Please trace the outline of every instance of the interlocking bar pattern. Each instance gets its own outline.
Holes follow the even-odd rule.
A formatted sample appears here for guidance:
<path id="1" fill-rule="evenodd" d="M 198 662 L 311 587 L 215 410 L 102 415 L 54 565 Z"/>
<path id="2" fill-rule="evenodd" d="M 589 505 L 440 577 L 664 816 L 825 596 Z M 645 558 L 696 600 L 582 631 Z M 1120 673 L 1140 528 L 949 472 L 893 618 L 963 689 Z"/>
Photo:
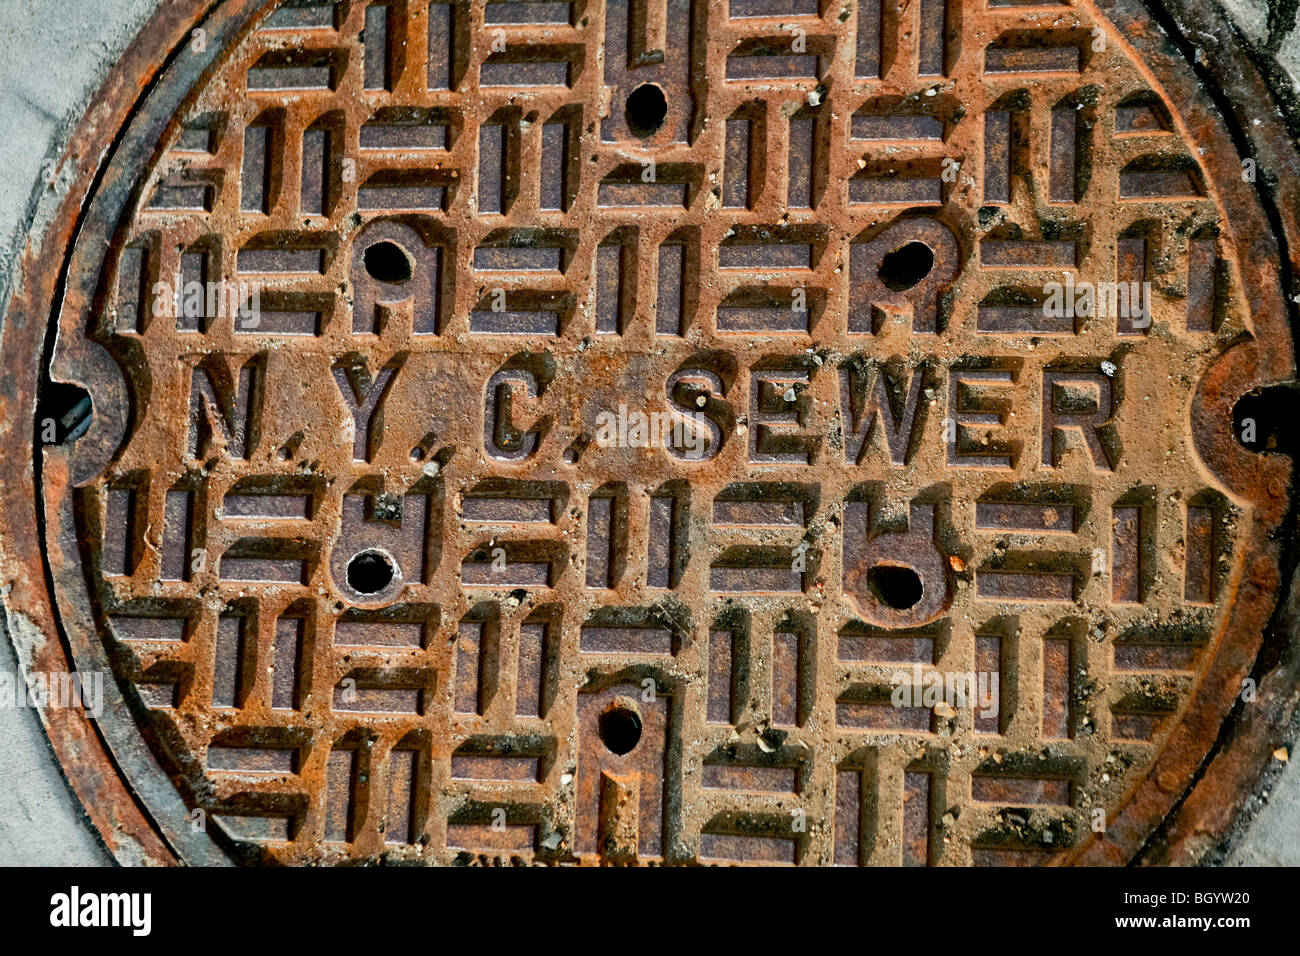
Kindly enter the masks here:
<path id="1" fill-rule="evenodd" d="M 75 500 L 84 567 L 105 644 L 147 741 L 221 846 L 242 862 L 484 861 L 970 865 L 1063 860 L 1093 836 L 1094 807 L 1112 817 L 1163 746 L 1216 638 L 1243 509 L 1217 486 L 1195 453 L 1186 409 L 1208 362 L 1250 327 L 1232 234 L 1178 115 L 1112 25 L 1087 4 L 766 1 L 456 2 L 274 4 L 259 14 L 175 120 L 105 261 L 101 309 L 88 331 L 121 365 L 133 400 L 127 440 Z M 995 675 L 1000 697 L 992 709 L 891 696 L 902 673 Z M 639 443 L 629 417 L 643 412 L 679 426 L 674 438 Z M 598 440 L 604 412 L 625 419 L 622 448 Z M 1051 282 L 1075 309 L 1051 308 Z"/>

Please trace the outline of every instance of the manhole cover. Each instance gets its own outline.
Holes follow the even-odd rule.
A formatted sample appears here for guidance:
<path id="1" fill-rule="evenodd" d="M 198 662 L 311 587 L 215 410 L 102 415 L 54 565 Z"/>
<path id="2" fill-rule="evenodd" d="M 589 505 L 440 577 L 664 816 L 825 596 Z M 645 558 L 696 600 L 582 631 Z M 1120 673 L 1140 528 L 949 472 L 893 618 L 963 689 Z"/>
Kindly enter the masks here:
<path id="1" fill-rule="evenodd" d="M 1274 532 L 1287 504 L 1285 463 L 1241 448 L 1231 418 L 1236 400 L 1257 384 L 1290 379 L 1292 348 L 1268 224 L 1231 141 L 1146 16 L 1076 5 L 832 3 L 799 0 L 431 3 L 171 4 L 134 52 L 75 141 L 85 167 L 55 238 L 67 257 L 29 262 L 22 335 L 34 349 L 51 314 L 35 476 L 11 464 L 5 480 L 41 504 L 25 534 L 14 516 L 6 545 L 14 629 L 34 662 L 54 660 L 59 633 L 80 673 L 109 673 L 109 705 L 93 732 L 52 717 L 51 735 L 95 821 L 121 859 L 201 862 L 496 861 L 986 864 L 1130 860 L 1194 782 L 1249 672 L 1279 583 Z M 33 413 L 36 380 L 17 376 L 12 407 Z"/>

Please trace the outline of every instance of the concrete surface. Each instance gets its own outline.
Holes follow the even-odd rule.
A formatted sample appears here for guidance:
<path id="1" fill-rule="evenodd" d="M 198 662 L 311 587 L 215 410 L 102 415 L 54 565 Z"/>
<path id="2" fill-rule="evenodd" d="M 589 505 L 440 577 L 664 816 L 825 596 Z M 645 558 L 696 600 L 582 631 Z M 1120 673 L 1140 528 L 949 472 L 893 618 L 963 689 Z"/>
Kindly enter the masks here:
<path id="1" fill-rule="evenodd" d="M 5 135 L 0 138 L 0 289 L 0 315 L 8 298 L 10 265 L 36 215 L 43 190 L 36 189 L 45 159 L 56 154 L 72 124 L 79 118 L 105 71 L 115 61 L 157 4 L 159 0 L 96 0 L 71 4 L 61 0 L 0 0 L 0 115 L 6 116 Z M 109 865 L 112 861 L 94 834 L 62 775 L 33 710 L 0 707 L 0 865 Z M 1228 865 L 1300 865 L 1300 760 L 1274 760 L 1220 858 Z M 1274 59 L 1300 96 L 1300 27 L 1295 0 L 1221 0 L 1255 50 Z M 0 671 L 15 675 L 18 666 L 6 633 L 0 636 Z M 1287 741 L 1292 756 L 1300 733 L 1300 718 L 1288 730 Z"/>

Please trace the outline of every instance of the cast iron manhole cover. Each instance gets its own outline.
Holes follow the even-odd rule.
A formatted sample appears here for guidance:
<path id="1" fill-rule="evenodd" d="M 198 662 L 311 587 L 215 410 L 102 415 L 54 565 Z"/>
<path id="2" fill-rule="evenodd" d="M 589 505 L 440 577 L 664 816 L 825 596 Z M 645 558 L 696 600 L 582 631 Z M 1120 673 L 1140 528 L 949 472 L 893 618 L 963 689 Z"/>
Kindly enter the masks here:
<path id="1" fill-rule="evenodd" d="M 41 411 L 23 374 L 8 387 L 42 444 L 33 473 L 10 466 L 5 480 L 41 504 L 28 532 L 6 536 L 10 614 L 34 661 L 66 644 L 79 671 L 109 673 L 109 705 L 94 732 L 55 726 L 56 746 L 110 846 L 125 860 L 212 862 L 493 861 L 995 864 L 1130 860 L 1192 784 L 1248 674 L 1279 583 L 1274 531 L 1286 505 L 1286 463 L 1248 453 L 1233 435 L 1233 403 L 1256 384 L 1290 379 L 1292 350 L 1269 230 L 1231 141 L 1145 14 L 1063 4 L 777 0 L 250 3 L 170 3 L 131 56 L 80 134 L 79 204 L 29 272 L 18 332 L 50 368 Z"/>

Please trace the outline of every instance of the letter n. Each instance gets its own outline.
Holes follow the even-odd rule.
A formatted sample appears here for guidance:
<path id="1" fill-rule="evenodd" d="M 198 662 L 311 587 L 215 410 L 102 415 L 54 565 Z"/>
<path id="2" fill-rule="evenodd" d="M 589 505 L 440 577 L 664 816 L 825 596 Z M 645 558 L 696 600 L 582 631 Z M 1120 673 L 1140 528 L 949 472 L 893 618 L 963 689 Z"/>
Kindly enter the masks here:
<path id="1" fill-rule="evenodd" d="M 220 447 L 230 459 L 247 459 L 258 444 L 265 382 L 265 355 L 257 355 L 248 359 L 234 375 L 228 364 L 220 359 L 202 362 L 193 368 L 190 396 L 190 424 L 187 441 L 187 455 L 193 459 L 206 459 Z"/>

